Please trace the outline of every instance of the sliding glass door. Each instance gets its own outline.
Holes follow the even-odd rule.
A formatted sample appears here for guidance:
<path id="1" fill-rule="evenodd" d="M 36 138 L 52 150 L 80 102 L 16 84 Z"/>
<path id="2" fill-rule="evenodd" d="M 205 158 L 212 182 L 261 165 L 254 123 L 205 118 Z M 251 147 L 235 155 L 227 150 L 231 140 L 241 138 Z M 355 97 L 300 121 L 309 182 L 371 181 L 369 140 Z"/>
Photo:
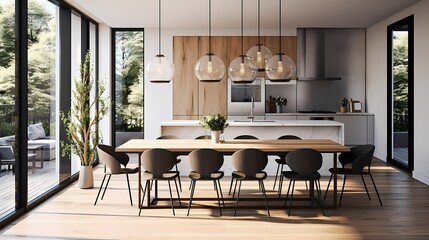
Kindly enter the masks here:
<path id="1" fill-rule="evenodd" d="M 2 33 L 0 36 L 0 159 L 0 220 L 15 210 L 15 167 L 15 153 L 13 145 L 17 131 L 15 118 L 17 117 L 16 107 L 15 84 L 16 86 L 15 67 L 15 28 L 16 30 L 14 15 L 15 17 L 15 3 L 11 1 L 0 0 L 0 32 Z M 3 156 L 8 154 L 13 158 L 6 160 Z"/>

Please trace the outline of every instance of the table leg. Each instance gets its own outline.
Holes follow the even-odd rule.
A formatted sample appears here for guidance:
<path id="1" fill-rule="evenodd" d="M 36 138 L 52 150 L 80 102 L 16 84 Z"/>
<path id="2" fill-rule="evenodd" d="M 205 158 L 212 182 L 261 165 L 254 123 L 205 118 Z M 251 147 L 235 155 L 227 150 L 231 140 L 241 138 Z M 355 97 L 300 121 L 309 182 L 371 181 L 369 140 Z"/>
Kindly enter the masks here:
<path id="1" fill-rule="evenodd" d="M 333 187 L 334 185 L 333 200 L 334 208 L 337 208 L 337 154 L 335 151 L 333 158 L 334 163 L 333 164 L 334 171 L 333 174 Z"/>
<path id="2" fill-rule="evenodd" d="M 310 195 L 311 207 L 314 207 L 314 181 L 310 181 Z"/>
<path id="3" fill-rule="evenodd" d="M 33 156 L 32 159 L 32 171 L 33 175 L 35 172 L 36 162 L 35 164 L 36 158 L 36 156 Z"/>
<path id="4" fill-rule="evenodd" d="M 141 208 L 142 208 L 141 203 L 141 191 L 142 187 L 141 182 L 141 154 L 143 153 L 139 153 L 138 156 L 138 207 Z"/>

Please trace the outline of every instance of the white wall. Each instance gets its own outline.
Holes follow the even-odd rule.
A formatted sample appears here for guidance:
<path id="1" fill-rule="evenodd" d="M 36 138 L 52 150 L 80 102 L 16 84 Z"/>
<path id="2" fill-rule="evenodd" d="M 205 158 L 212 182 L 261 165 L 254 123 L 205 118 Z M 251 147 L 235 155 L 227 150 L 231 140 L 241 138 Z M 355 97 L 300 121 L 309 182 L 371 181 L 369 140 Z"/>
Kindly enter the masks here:
<path id="1" fill-rule="evenodd" d="M 145 139 L 154 139 L 160 135 L 160 122 L 165 121 L 172 120 L 173 114 L 172 93 L 172 82 L 165 84 L 158 84 L 150 83 L 146 76 L 145 85 L 145 104 L 144 108 L 145 126 L 145 130 L 144 135 Z M 161 51 L 171 62 L 172 60 L 173 36 L 208 36 L 208 29 L 164 29 L 163 27 L 161 34 L 162 34 Z M 145 28 L 144 36 L 145 46 L 144 52 L 145 67 L 146 69 L 147 64 L 158 52 L 158 28 Z M 212 29 L 212 36 L 240 36 L 240 29 Z M 278 36 L 278 29 L 265 29 L 261 31 L 261 35 L 272 36 Z M 282 29 L 282 36 L 296 36 L 296 29 Z M 257 35 L 257 29 L 244 29 L 244 35 L 251 36 Z M 181 71 L 181 69 L 176 69 L 176 71 Z M 228 66 L 229 62 L 224 64 Z"/>
<path id="2" fill-rule="evenodd" d="M 111 61 L 112 57 L 111 52 L 111 29 L 108 25 L 104 24 L 98 24 L 99 32 L 99 49 L 98 53 L 99 59 L 99 79 L 103 80 L 106 85 L 106 91 L 110 96 L 111 88 L 110 84 L 111 82 L 111 65 L 112 65 Z M 112 126 L 111 128 L 112 116 L 111 111 L 109 111 L 108 115 L 101 120 L 100 124 L 100 128 L 103 138 L 103 142 L 106 144 L 111 144 L 111 138 Z"/>
<path id="3" fill-rule="evenodd" d="M 368 112 L 375 112 L 375 141 L 376 149 L 375 156 L 381 159 L 386 159 L 387 153 L 387 130 L 386 126 L 387 118 L 387 78 L 386 74 L 387 64 L 387 26 L 410 15 L 414 14 L 414 35 L 415 39 L 414 44 L 415 48 L 414 83 L 415 94 L 414 117 L 414 140 L 415 144 L 414 157 L 414 166 L 413 177 L 429 185 L 429 143 L 428 145 L 429 128 L 427 123 L 429 118 L 429 113 L 426 101 L 429 88 L 429 82 L 427 78 L 427 74 L 429 50 L 429 33 L 428 29 L 429 17 L 429 1 L 421 1 L 396 14 L 375 24 L 367 29 L 367 48 L 366 52 L 367 58 L 366 70 L 367 86 L 367 100 Z"/>

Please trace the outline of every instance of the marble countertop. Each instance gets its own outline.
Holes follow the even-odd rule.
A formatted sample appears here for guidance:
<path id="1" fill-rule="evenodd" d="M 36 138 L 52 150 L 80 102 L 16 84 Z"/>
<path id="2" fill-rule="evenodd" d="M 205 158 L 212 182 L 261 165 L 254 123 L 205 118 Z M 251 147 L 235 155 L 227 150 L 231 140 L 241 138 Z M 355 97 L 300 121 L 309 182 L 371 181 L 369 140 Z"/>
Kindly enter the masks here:
<path id="1" fill-rule="evenodd" d="M 268 127 L 279 126 L 307 126 L 311 127 L 318 126 L 334 126 L 343 127 L 345 124 L 338 122 L 334 121 L 322 120 L 255 120 L 253 123 L 248 120 L 236 120 L 234 121 L 228 121 L 230 127 L 234 126 L 238 127 L 243 126 Z M 199 121 L 195 120 L 173 120 L 171 121 L 167 121 L 161 122 L 160 126 L 200 126 Z"/>
<path id="2" fill-rule="evenodd" d="M 359 112 L 348 112 L 344 113 L 340 112 L 332 113 L 299 113 L 296 112 L 292 113 L 265 113 L 265 116 L 301 116 L 310 115 L 314 115 L 319 116 L 317 115 L 324 116 L 333 116 L 338 115 L 342 116 L 343 115 L 360 116 L 360 115 L 363 116 L 374 115 L 373 113 Z"/>

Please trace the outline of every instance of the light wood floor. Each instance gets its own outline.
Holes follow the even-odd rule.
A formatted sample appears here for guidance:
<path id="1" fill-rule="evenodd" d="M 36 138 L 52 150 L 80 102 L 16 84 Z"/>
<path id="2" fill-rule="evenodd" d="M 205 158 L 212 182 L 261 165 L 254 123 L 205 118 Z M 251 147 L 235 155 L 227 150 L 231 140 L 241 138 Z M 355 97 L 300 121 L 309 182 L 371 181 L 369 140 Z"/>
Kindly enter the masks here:
<path id="1" fill-rule="evenodd" d="M 319 209 L 294 209 L 289 218 L 285 209 L 271 210 L 271 218 L 267 217 L 262 201 L 260 209 L 239 209 L 238 216 L 233 218 L 233 209 L 225 209 L 223 218 L 218 216 L 218 208 L 192 208 L 190 217 L 186 216 L 186 208 L 176 209 L 176 216 L 172 216 L 172 209 L 143 209 L 142 216 L 137 216 L 138 208 L 130 205 L 124 176 L 113 176 L 104 199 L 95 206 L 93 204 L 103 175 L 100 167 L 95 170 L 95 189 L 81 190 L 75 184 L 15 223 L 1 233 L 0 239 L 159 239 L 267 239 L 415 239 L 429 239 L 429 187 L 413 179 L 408 175 L 385 164 L 378 160 L 373 168 L 375 180 L 385 206 L 380 206 L 372 187 L 369 187 L 372 198 L 371 202 L 367 197 L 359 177 L 349 177 L 342 208 L 326 210 L 326 218 Z M 216 197 L 210 182 L 197 183 L 197 196 Z M 245 186 L 244 196 L 252 195 L 257 196 L 257 184 L 248 182 Z M 182 197 L 189 197 L 189 181 L 183 176 L 183 190 Z M 275 198 L 276 194 L 272 189 L 273 180 L 271 177 L 266 183 L 270 198 Z M 136 201 L 137 191 L 136 176 L 132 176 L 133 200 Z M 229 179 L 225 178 L 222 182 L 223 192 L 227 195 Z M 166 183 L 160 185 L 162 197 L 168 197 Z M 304 194 L 305 185 L 299 185 L 298 192 Z M 328 178 L 323 178 L 322 185 L 325 189 Z M 233 202 L 227 200 L 226 205 L 232 206 Z M 196 204 L 211 204 L 206 202 L 196 202 Z"/>

